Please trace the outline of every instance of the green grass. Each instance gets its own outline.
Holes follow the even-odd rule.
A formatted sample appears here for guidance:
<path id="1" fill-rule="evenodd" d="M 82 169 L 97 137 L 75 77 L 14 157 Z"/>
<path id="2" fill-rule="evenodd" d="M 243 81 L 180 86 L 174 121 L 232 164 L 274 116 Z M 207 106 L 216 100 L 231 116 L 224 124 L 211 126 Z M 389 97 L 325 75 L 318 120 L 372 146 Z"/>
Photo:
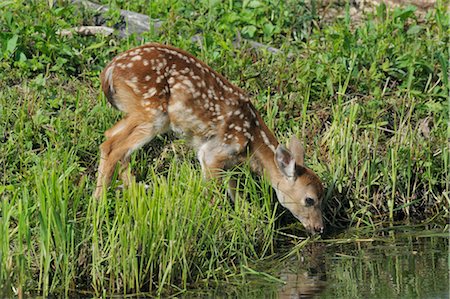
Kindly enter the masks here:
<path id="1" fill-rule="evenodd" d="M 0 4 L 0 289 L 7 294 L 88 292 L 97 295 L 140 293 L 168 294 L 210 284 L 245 281 L 245 274 L 277 253 L 287 235 L 303 235 L 301 225 L 276 221 L 281 210 L 272 199 L 272 191 L 265 180 L 254 179 L 245 166 L 240 170 L 244 196 L 233 207 L 228 203 L 224 186 L 215 182 L 203 182 L 194 154 L 181 141 L 169 142 L 173 136 L 162 136 L 132 157 L 132 169 L 139 181 L 152 185 L 146 192 L 139 183 L 124 191 L 115 191 L 116 184 L 99 202 L 91 198 L 103 133 L 121 117 L 120 113 L 110 108 L 100 93 L 98 75 L 105 64 L 117 53 L 146 41 L 169 43 L 188 50 L 249 92 L 268 125 L 284 143 L 292 132 L 299 135 L 305 143 L 308 164 L 323 180 L 327 190 L 324 206 L 328 236 L 333 237 L 335 229 L 360 228 L 368 234 L 399 223 L 414 224 L 420 222 L 442 227 L 448 219 L 450 170 L 448 139 L 449 105 L 449 17 L 442 2 L 419 21 L 413 8 L 389 10 L 381 6 L 363 22 L 355 24 L 347 17 L 323 21 L 314 6 L 285 1 L 281 7 L 277 1 L 226 1 L 204 1 L 187 3 L 179 1 L 115 1 L 113 5 L 147 14 L 164 21 L 163 34 L 145 33 L 141 42 L 133 36 L 124 40 L 114 37 L 59 37 L 57 30 L 92 22 L 93 12 L 80 10 L 60 0 L 50 7 L 48 1 L 6 2 Z M 238 30 L 242 36 L 282 49 L 278 55 L 246 48 L 234 49 L 232 44 Z M 118 21 L 117 10 L 107 15 L 110 25 Z M 201 31 L 201 46 L 190 38 Z"/>

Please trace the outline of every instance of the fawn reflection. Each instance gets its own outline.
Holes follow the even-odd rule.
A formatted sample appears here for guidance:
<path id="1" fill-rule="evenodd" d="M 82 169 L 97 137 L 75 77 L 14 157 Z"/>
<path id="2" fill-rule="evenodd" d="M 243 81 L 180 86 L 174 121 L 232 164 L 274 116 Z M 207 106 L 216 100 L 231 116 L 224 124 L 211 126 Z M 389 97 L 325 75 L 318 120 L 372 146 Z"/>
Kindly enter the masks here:
<path id="1" fill-rule="evenodd" d="M 284 281 L 285 285 L 281 286 L 278 291 L 278 298 L 284 299 L 303 298 L 312 298 L 323 291 L 326 285 L 326 272 L 324 258 L 324 251 L 325 249 L 323 244 L 310 244 L 299 252 L 298 256 L 295 256 L 288 261 L 285 268 L 280 271 L 280 279 Z"/>

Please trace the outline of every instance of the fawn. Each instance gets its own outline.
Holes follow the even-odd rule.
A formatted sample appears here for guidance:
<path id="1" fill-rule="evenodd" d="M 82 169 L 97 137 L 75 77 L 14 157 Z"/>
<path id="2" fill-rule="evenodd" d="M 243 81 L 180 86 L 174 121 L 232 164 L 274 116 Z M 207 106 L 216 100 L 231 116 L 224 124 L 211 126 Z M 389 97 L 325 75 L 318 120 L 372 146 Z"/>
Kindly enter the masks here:
<path id="1" fill-rule="evenodd" d="M 169 130 L 180 131 L 190 140 L 196 152 L 205 179 L 219 178 L 221 171 L 228 169 L 248 158 L 253 172 L 267 175 L 280 203 L 302 222 L 306 229 L 312 233 L 323 233 L 323 224 L 321 206 L 323 191 L 322 183 L 316 174 L 304 165 L 304 153 L 302 145 L 296 137 L 292 137 L 288 148 L 279 144 L 273 133 L 269 130 L 243 90 L 235 86 L 204 63 L 183 50 L 166 45 L 151 43 L 127 51 L 115 57 L 105 68 L 101 74 L 102 89 L 108 100 L 114 107 L 125 113 L 125 117 L 105 132 L 106 140 L 100 147 L 101 156 L 98 171 L 97 185 L 93 195 L 97 198 L 102 194 L 103 188 L 109 185 L 116 165 L 120 165 L 119 174 L 125 185 L 129 185 L 131 180 L 126 170 L 128 166 L 131 153 L 149 142 L 158 134 L 164 133 Z M 228 192 L 234 201 L 236 191 L 236 181 L 230 181 Z"/>

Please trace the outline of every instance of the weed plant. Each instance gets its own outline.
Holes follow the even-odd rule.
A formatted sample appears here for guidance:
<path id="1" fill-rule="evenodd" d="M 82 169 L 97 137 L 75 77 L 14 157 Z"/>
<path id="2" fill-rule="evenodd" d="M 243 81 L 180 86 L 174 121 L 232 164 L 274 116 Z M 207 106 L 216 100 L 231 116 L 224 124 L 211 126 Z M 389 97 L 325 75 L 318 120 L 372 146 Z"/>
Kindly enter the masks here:
<path id="1" fill-rule="evenodd" d="M 3 1 L 0 5 L 0 286 L 6 294 L 87 292 L 96 296 L 145 292 L 152 294 L 177 293 L 199 285 L 244 280 L 242 274 L 276 252 L 280 235 L 303 235 L 300 223 L 284 226 L 276 225 L 280 209 L 272 199 L 272 191 L 264 179 L 254 179 L 245 166 L 239 170 L 243 196 L 233 205 L 229 204 L 224 186 L 216 182 L 203 182 L 194 156 L 181 141 L 168 142 L 171 136 L 162 136 L 133 156 L 131 166 L 138 180 L 151 185 L 147 191 L 139 182 L 124 190 L 116 190 L 117 183 L 98 202 L 92 199 L 102 133 L 120 118 L 119 112 L 110 108 L 99 91 L 98 73 L 114 55 L 133 46 L 150 41 L 168 43 L 191 52 L 251 94 L 264 119 L 282 141 L 291 133 L 301 136 L 305 144 L 308 164 L 323 180 L 327 190 L 324 205 L 328 232 L 349 227 L 362 227 L 371 230 L 401 222 L 413 223 L 422 222 L 441 227 L 445 225 L 449 206 L 450 161 L 448 140 L 449 104 L 449 16 L 445 3 L 440 2 L 422 19 L 417 18 L 414 7 L 392 9 L 382 6 L 359 23 L 353 23 L 348 13 L 333 20 L 322 20 L 313 2 L 307 5 L 296 1 L 102 1 L 115 8 L 104 17 L 109 25 L 121 22 L 117 8 L 133 10 L 163 20 L 162 32 L 150 31 L 139 38 L 60 36 L 58 30 L 95 22 L 95 13 L 74 6 L 65 1 Z M 251 49 L 245 43 L 245 37 L 282 49 L 278 54 Z M 199 42 L 191 39 L 200 32 L 202 37 Z M 236 39 L 241 41 L 239 49 L 232 46 Z"/>

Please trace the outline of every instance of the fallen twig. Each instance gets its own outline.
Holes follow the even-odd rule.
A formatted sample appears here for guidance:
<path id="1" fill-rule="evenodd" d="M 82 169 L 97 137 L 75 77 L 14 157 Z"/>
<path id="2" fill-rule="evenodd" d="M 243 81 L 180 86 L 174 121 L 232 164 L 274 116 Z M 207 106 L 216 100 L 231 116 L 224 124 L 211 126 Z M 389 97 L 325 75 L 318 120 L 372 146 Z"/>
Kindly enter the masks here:
<path id="1" fill-rule="evenodd" d="M 109 27 L 103 26 L 81 26 L 79 27 L 75 27 L 68 29 L 64 29 L 57 32 L 59 35 L 64 36 L 71 36 L 75 33 L 79 35 L 85 36 L 98 35 L 102 35 L 107 36 L 111 35 L 114 31 L 114 29 Z"/>

